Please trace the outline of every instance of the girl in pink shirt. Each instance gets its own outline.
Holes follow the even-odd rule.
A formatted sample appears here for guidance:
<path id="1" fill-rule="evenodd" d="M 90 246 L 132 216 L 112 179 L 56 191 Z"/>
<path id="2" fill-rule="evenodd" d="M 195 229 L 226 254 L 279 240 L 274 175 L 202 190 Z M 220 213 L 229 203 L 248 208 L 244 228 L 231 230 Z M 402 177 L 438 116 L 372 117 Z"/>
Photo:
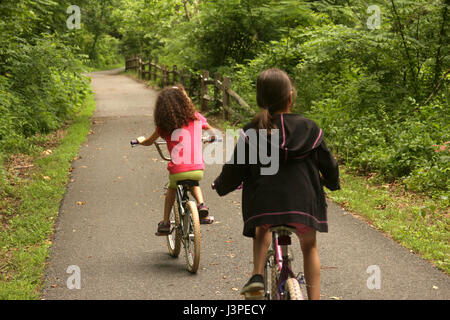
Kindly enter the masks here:
<path id="1" fill-rule="evenodd" d="M 175 200 L 176 194 L 177 182 L 183 180 L 191 180 L 200 181 L 203 177 L 203 171 L 205 167 L 202 152 L 202 130 L 214 130 L 207 122 L 206 118 L 197 112 L 194 105 L 181 85 L 163 89 L 158 96 L 154 113 L 154 117 L 156 128 L 153 134 L 148 138 L 141 137 L 137 139 L 141 145 L 150 146 L 160 137 L 166 141 L 168 149 L 172 159 L 169 163 L 167 168 L 169 172 L 169 187 L 166 194 L 164 212 L 164 219 L 159 223 L 156 235 L 161 236 L 167 236 L 170 231 L 170 212 Z M 198 204 L 198 209 L 201 223 L 210 223 L 213 221 L 209 217 L 208 208 L 205 206 L 202 192 L 199 186 L 193 186 L 191 191 Z"/>

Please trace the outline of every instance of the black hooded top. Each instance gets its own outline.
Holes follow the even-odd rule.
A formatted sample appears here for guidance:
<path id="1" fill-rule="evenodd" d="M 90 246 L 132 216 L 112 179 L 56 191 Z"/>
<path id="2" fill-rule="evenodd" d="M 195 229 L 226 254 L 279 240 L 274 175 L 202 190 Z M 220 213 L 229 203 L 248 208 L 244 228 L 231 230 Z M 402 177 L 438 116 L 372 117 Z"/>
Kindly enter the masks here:
<path id="1" fill-rule="evenodd" d="M 273 122 L 279 130 L 277 135 L 269 135 L 267 140 L 257 134 L 251 135 L 253 128 L 252 122 L 243 128 L 232 158 L 224 165 L 221 174 L 214 182 L 217 193 L 222 197 L 240 186 L 243 182 L 242 204 L 244 225 L 243 235 L 249 237 L 255 237 L 255 226 L 267 224 L 284 224 L 294 222 L 302 223 L 315 229 L 320 232 L 328 232 L 327 215 L 327 206 L 323 186 L 331 190 L 340 190 L 338 165 L 325 143 L 323 139 L 323 132 L 313 121 L 296 114 L 282 114 L 274 116 Z M 279 168 L 275 174 L 267 175 L 261 174 L 261 169 L 270 167 L 266 160 L 258 156 L 257 161 L 249 155 L 255 151 L 259 152 L 261 145 L 267 144 L 266 154 L 270 154 L 271 147 L 274 142 L 279 155 Z M 245 150 L 245 161 L 237 161 L 243 157 L 238 155 L 240 150 Z M 239 148 L 240 142 L 243 147 Z"/>

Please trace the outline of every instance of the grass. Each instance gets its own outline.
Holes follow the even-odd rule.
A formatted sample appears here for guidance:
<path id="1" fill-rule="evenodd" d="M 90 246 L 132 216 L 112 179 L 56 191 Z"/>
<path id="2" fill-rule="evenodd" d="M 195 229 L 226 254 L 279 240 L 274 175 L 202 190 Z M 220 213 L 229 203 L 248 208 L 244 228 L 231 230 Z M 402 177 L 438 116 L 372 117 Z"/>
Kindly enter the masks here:
<path id="1" fill-rule="evenodd" d="M 449 239 L 450 229 L 447 199 L 434 199 L 418 194 L 404 191 L 402 185 L 388 184 L 381 184 L 368 177 L 356 176 L 341 167 L 341 184 L 342 190 L 328 193 L 328 197 L 359 218 L 361 218 L 405 247 L 420 255 L 441 270 L 449 274 L 450 270 L 449 260 L 450 252 Z"/>
<path id="2" fill-rule="evenodd" d="M 52 144 L 50 140 L 55 139 L 55 135 L 51 135 L 35 140 L 45 144 L 37 148 L 41 152 L 33 154 L 31 161 L 32 166 L 27 175 L 23 176 L 15 174 L 7 168 L 8 160 L 4 164 L 4 174 L 0 174 L 0 195 L 3 189 L 2 201 L 0 205 L 1 220 L 4 224 L 0 226 L 0 299 L 39 299 L 42 288 L 45 264 L 52 241 L 54 223 L 58 215 L 60 203 L 64 196 L 72 160 L 77 154 L 80 146 L 88 134 L 91 124 L 90 119 L 95 107 L 95 101 L 92 93 L 88 98 L 82 111 L 78 113 L 64 131 L 63 137 Z M 49 155 L 43 155 L 42 151 L 47 149 L 49 144 L 55 147 Z"/>

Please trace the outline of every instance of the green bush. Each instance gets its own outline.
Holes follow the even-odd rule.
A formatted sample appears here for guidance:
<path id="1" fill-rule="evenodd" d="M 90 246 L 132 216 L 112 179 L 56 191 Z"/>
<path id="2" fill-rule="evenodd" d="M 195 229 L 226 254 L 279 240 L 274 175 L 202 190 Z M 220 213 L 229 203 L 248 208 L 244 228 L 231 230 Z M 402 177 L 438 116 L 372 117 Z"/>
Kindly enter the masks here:
<path id="1" fill-rule="evenodd" d="M 82 75 L 82 67 L 80 62 L 69 47 L 53 36 L 44 36 L 35 40 L 33 44 L 20 42 L 10 43 L 8 63 L 4 77 L 0 75 L 0 111 L 2 115 L 0 119 L 0 150 L 11 152 L 16 151 L 22 151 L 27 148 L 26 138 L 38 133 L 46 133 L 58 128 L 61 124 L 78 110 L 88 91 L 88 79 Z"/>

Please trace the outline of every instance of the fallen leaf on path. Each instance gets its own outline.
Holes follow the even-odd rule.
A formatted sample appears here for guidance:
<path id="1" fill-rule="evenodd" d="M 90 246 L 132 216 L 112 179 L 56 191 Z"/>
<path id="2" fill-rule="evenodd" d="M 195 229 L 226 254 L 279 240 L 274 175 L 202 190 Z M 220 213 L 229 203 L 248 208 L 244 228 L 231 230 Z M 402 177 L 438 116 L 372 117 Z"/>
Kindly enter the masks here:
<path id="1" fill-rule="evenodd" d="M 84 201 L 77 201 L 76 204 L 82 206 L 80 205 L 84 205 L 87 203 Z"/>
<path id="2" fill-rule="evenodd" d="M 331 298 L 330 296 L 330 299 L 335 300 L 341 300 L 341 298 L 340 297 L 336 297 L 332 296 Z"/>
<path id="3" fill-rule="evenodd" d="M 51 286 L 52 288 L 56 288 L 58 286 L 56 284 L 52 284 Z"/>
<path id="4" fill-rule="evenodd" d="M 438 289 L 440 289 L 436 286 L 431 287 L 436 290 Z"/>
<path id="5" fill-rule="evenodd" d="M 234 287 L 231 289 L 234 291 L 239 291 L 239 289 Z"/>

